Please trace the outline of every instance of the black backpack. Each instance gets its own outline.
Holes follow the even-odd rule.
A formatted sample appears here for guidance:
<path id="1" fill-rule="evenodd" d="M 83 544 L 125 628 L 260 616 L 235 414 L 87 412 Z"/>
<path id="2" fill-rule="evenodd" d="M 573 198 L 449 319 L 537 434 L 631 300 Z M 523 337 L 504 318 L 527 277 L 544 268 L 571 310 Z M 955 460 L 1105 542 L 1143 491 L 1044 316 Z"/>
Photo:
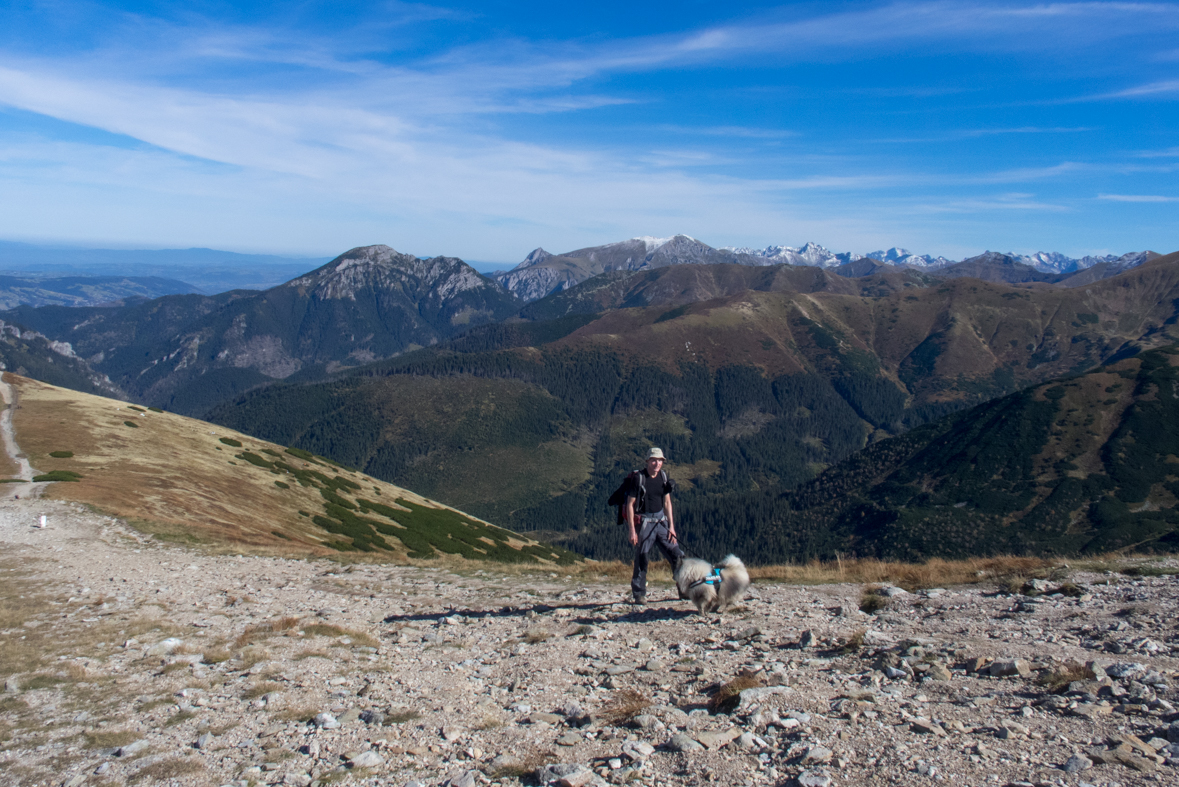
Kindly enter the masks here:
<path id="1" fill-rule="evenodd" d="M 645 473 L 645 469 L 639 469 L 628 474 L 620 485 L 610 496 L 607 501 L 608 507 L 617 507 L 617 524 L 625 523 L 626 498 L 633 495 L 636 499 L 635 507 L 637 511 L 641 509 L 645 501 L 646 490 L 642 478 Z M 660 478 L 674 493 L 675 483 L 669 479 L 666 470 L 660 469 Z"/>

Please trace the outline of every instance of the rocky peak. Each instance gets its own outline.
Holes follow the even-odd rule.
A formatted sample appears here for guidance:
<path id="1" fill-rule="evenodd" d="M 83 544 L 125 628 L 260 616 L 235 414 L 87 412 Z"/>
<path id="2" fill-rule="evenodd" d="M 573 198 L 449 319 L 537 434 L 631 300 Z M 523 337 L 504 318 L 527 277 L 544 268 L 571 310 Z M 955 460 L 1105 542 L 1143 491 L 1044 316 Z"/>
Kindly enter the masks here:
<path id="1" fill-rule="evenodd" d="M 356 300 L 356 293 L 366 288 L 385 289 L 396 289 L 446 300 L 463 292 L 483 288 L 500 289 L 499 285 L 484 277 L 458 258 L 444 257 L 422 258 L 399 252 L 386 245 L 381 244 L 351 249 L 315 271 L 281 286 L 288 287 L 308 288 L 314 296 L 325 300 L 336 299 Z"/>
<path id="2" fill-rule="evenodd" d="M 961 264 L 974 263 L 982 263 L 994 265 L 1014 266 L 1015 265 L 1024 265 L 1012 255 L 989 251 L 985 251 L 983 254 L 963 260 Z"/>
<path id="3" fill-rule="evenodd" d="M 517 267 L 517 269 L 528 267 L 541 263 L 555 256 L 540 247 L 539 247 L 529 254 Z"/>
<path id="4" fill-rule="evenodd" d="M 715 255 L 717 250 L 689 236 L 680 234 L 673 237 L 660 244 L 645 256 L 645 261 L 653 267 L 660 267 L 666 265 L 706 262 L 714 262 L 709 258 Z"/>

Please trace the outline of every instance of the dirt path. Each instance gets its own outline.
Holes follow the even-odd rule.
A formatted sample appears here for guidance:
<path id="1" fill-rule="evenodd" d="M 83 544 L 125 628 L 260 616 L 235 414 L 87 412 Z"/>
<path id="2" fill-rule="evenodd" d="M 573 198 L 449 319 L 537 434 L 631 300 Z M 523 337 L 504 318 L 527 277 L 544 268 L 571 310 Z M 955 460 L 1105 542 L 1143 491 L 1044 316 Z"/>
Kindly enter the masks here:
<path id="1" fill-rule="evenodd" d="M 31 465 L 28 459 L 20 450 L 16 442 L 12 419 L 13 410 L 17 400 L 16 392 L 12 385 L 3 380 L 3 373 L 0 373 L 0 396 L 3 400 L 4 408 L 0 416 L 0 439 L 6 456 L 18 467 L 15 477 L 23 479 L 29 483 L 14 483 L 0 484 L 0 499 L 27 498 L 39 497 L 45 485 L 40 483 L 33 483 L 32 479 L 37 472 Z"/>

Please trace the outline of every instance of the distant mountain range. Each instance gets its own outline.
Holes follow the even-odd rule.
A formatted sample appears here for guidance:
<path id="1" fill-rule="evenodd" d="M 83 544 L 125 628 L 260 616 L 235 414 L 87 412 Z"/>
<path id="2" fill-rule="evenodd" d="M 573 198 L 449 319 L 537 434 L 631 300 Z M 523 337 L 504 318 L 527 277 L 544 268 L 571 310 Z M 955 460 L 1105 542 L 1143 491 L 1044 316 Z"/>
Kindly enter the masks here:
<path id="1" fill-rule="evenodd" d="M 297 374 L 322 374 L 344 366 L 354 366 L 432 344 L 485 322 L 499 321 L 519 311 L 520 301 L 455 257 L 422 259 L 381 245 L 350 250 L 321 268 L 264 291 L 237 290 L 213 296 L 173 295 L 116 308 L 20 307 L 3 313 L 9 320 L 58 340 L 111 380 L 129 398 L 194 415 L 251 387 Z"/>
<path id="2" fill-rule="evenodd" d="M 214 294 L 235 289 L 265 289 L 282 283 L 328 261 L 326 257 L 295 257 L 259 254 L 247 254 L 203 248 L 150 250 L 134 249 L 130 250 L 60 247 L 0 241 L 0 273 L 21 278 L 128 277 L 179 280 L 190 286 L 190 290 L 174 290 L 174 292 L 198 292 Z"/>
<path id="3" fill-rule="evenodd" d="M 761 250 L 747 248 L 725 247 L 728 251 L 743 255 L 762 257 L 769 260 L 791 264 L 834 268 L 862 259 L 873 259 L 888 265 L 901 265 L 925 269 L 937 269 L 953 265 L 957 262 L 941 256 L 919 255 L 898 247 L 861 254 L 847 252 L 834 253 L 817 244 L 807 242 L 803 247 L 771 246 Z M 1041 272 L 1061 274 L 1082 270 L 1104 263 L 1118 263 L 1125 269 L 1132 266 L 1130 262 L 1144 253 L 1131 253 L 1123 255 L 1086 256 L 1082 258 L 1071 258 L 1057 252 L 1037 252 L 1031 255 L 999 254 Z M 969 260 L 974 260 L 998 254 L 988 251 Z M 1138 259 L 1132 264 L 1139 264 L 1144 260 Z"/>
<path id="4" fill-rule="evenodd" d="M 715 248 L 687 235 L 678 235 L 668 238 L 644 237 L 557 254 L 538 248 L 513 269 L 492 274 L 493 278 L 523 301 L 533 301 L 569 288 L 600 274 L 618 271 L 639 271 L 675 265 L 733 263 L 750 266 L 792 265 L 829 269 L 846 276 L 870 275 L 876 265 L 911 268 L 942 276 L 977 275 L 964 270 L 979 271 L 986 267 L 1008 267 L 1009 273 L 991 272 L 983 278 L 1013 282 L 1041 281 L 1068 285 L 1067 277 L 1093 268 L 1099 273 L 1076 283 L 1086 283 L 1136 266 L 1156 255 L 1152 252 L 1133 252 L 1121 256 L 1085 257 L 1077 260 L 1054 252 L 1042 252 L 1029 256 L 989 252 L 958 262 L 941 257 L 918 255 L 897 247 L 865 254 L 835 253 L 817 244 L 808 243 L 801 247 L 775 246 L 759 249 L 731 247 Z"/>
<path id="5" fill-rule="evenodd" d="M 819 267 L 711 264 L 610 271 L 526 305 L 515 319 L 476 327 L 446 342 L 337 374 L 327 381 L 296 380 L 260 387 L 211 411 L 208 420 L 320 453 L 514 529 L 533 531 L 597 558 L 621 557 L 626 548 L 602 504 L 619 478 L 651 443 L 669 451 L 681 489 L 684 525 L 698 554 L 718 554 L 747 545 L 747 535 L 772 522 L 765 503 L 867 446 L 947 414 L 1052 378 L 1081 373 L 1111 359 L 1179 340 L 1179 255 L 1169 255 L 1082 288 L 936 276 L 912 268 L 880 265 L 877 273 L 853 278 Z"/>
<path id="6" fill-rule="evenodd" d="M 172 294 L 185 294 L 199 292 L 197 288 L 183 281 L 156 277 L 106 276 L 59 276 L 30 274 L 15 276 L 0 274 L 0 308 L 11 308 L 23 304 L 31 306 L 57 305 L 66 306 L 91 306 L 120 304 L 132 299 L 149 299 Z"/>
<path id="7" fill-rule="evenodd" d="M 1179 255 L 1123 257 L 1064 274 L 1039 270 L 1009 255 L 991 253 L 941 267 L 898 265 L 866 256 L 831 267 L 778 264 L 768 257 L 714 248 L 685 235 L 667 239 L 643 238 L 556 255 L 539 250 L 521 267 L 490 279 L 455 257 L 422 258 L 377 245 L 352 249 L 321 267 L 268 290 L 168 296 L 110 307 L 22 306 L 0 314 L 11 327 L 0 347 L 9 368 L 59 376 L 62 385 L 118 389 L 134 401 L 208 419 L 329 457 L 504 525 L 541 533 L 599 558 L 625 552 L 615 526 L 605 527 L 601 502 L 648 444 L 662 445 L 673 458 L 696 551 L 721 554 L 775 521 L 769 501 L 867 446 L 995 397 L 1179 340 Z"/>

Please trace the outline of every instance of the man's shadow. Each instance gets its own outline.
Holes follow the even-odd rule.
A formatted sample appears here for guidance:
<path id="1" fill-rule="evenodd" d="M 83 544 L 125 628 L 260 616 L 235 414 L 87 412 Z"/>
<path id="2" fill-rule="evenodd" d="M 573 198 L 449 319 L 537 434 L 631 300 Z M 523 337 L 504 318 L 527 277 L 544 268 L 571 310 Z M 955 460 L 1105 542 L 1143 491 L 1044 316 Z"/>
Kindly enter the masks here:
<path id="1" fill-rule="evenodd" d="M 582 615 L 565 618 L 569 623 L 586 624 L 600 624 L 614 622 L 653 622 L 671 620 L 680 620 L 698 615 L 697 611 L 689 605 L 687 609 L 662 605 L 657 602 L 642 606 L 633 606 L 626 612 L 616 614 L 608 612 L 618 602 L 602 603 L 507 606 L 496 609 L 451 608 L 446 611 L 397 615 L 393 614 L 386 616 L 382 622 L 388 624 L 419 622 L 429 622 L 438 623 L 447 617 L 458 616 L 470 620 L 524 618 L 530 613 L 543 614 L 560 609 L 579 610 Z"/>

